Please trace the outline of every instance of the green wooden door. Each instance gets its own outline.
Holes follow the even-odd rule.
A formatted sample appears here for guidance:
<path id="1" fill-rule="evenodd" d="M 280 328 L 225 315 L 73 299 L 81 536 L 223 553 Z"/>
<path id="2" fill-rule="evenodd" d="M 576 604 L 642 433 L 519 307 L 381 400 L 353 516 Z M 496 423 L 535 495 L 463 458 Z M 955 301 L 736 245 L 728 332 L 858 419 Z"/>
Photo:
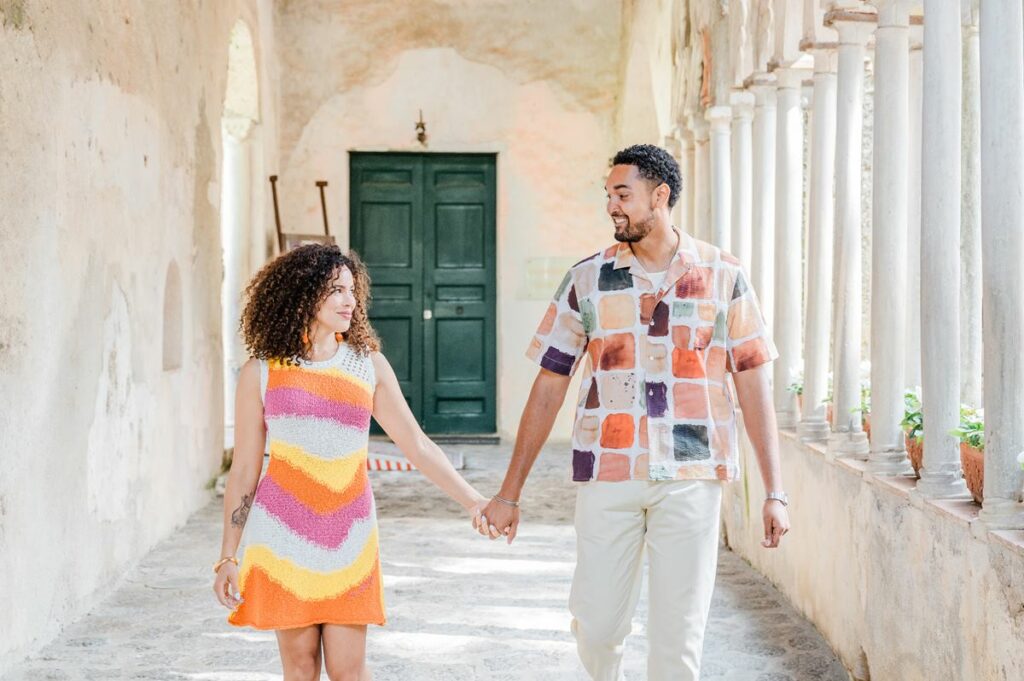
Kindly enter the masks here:
<path id="1" fill-rule="evenodd" d="M 351 245 L 366 261 L 373 283 L 370 319 L 382 340 L 383 350 L 398 375 L 406 399 L 427 433 L 493 433 L 496 429 L 495 159 L 492 155 L 392 154 L 353 153 L 351 157 Z"/>

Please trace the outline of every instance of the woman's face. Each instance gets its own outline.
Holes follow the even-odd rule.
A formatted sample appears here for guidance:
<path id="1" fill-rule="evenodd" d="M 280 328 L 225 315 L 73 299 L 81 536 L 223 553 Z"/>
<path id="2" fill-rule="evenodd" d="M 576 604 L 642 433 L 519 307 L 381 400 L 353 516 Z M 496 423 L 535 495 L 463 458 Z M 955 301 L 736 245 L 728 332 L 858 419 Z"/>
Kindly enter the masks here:
<path id="1" fill-rule="evenodd" d="M 334 332 L 347 332 L 351 325 L 352 316 L 357 304 L 354 289 L 354 277 L 348 268 L 343 266 L 337 272 L 329 284 L 326 297 L 321 304 L 316 316 L 316 322 Z"/>

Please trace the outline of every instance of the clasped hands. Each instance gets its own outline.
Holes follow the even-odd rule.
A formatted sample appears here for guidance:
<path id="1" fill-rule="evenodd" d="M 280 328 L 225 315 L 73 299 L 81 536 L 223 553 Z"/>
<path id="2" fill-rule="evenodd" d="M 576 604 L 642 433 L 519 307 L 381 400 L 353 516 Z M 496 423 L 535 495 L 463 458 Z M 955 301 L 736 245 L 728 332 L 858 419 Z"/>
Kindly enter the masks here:
<path id="1" fill-rule="evenodd" d="M 507 501 L 496 496 L 485 503 L 481 502 L 474 510 L 472 521 L 472 525 L 480 534 L 493 540 L 503 536 L 507 537 L 507 541 L 510 545 L 516 536 L 520 517 L 520 511 L 516 503 Z"/>

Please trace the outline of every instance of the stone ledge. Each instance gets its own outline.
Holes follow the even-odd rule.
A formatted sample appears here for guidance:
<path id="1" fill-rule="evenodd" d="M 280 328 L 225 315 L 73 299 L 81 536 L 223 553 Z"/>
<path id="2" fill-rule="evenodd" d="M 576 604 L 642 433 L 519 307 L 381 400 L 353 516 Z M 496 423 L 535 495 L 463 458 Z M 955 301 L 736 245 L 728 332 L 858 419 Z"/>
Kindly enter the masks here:
<path id="1" fill-rule="evenodd" d="M 987 530 L 979 517 L 981 508 L 970 499 L 942 499 L 926 498 L 916 492 L 916 479 L 909 476 L 877 476 L 867 470 L 867 462 L 848 458 L 833 458 L 824 444 L 802 442 L 794 429 L 779 429 L 780 438 L 785 438 L 792 445 L 811 454 L 821 456 L 825 461 L 853 475 L 859 475 L 865 483 L 906 500 L 915 507 L 934 515 L 942 517 L 969 530 L 974 538 L 985 543 L 993 539 L 1024 557 L 1024 531 Z"/>

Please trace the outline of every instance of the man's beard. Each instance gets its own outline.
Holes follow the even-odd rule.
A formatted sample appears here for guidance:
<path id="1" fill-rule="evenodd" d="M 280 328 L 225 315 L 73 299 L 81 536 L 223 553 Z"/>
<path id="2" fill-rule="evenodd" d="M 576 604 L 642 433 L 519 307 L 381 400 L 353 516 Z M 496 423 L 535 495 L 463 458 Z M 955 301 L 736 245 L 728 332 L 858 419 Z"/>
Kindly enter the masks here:
<path id="1" fill-rule="evenodd" d="M 651 232 L 655 225 L 655 218 L 653 213 L 644 220 L 634 223 L 628 217 L 626 226 L 620 230 L 616 229 L 614 237 L 618 242 L 633 243 L 638 242 L 644 238 Z"/>

